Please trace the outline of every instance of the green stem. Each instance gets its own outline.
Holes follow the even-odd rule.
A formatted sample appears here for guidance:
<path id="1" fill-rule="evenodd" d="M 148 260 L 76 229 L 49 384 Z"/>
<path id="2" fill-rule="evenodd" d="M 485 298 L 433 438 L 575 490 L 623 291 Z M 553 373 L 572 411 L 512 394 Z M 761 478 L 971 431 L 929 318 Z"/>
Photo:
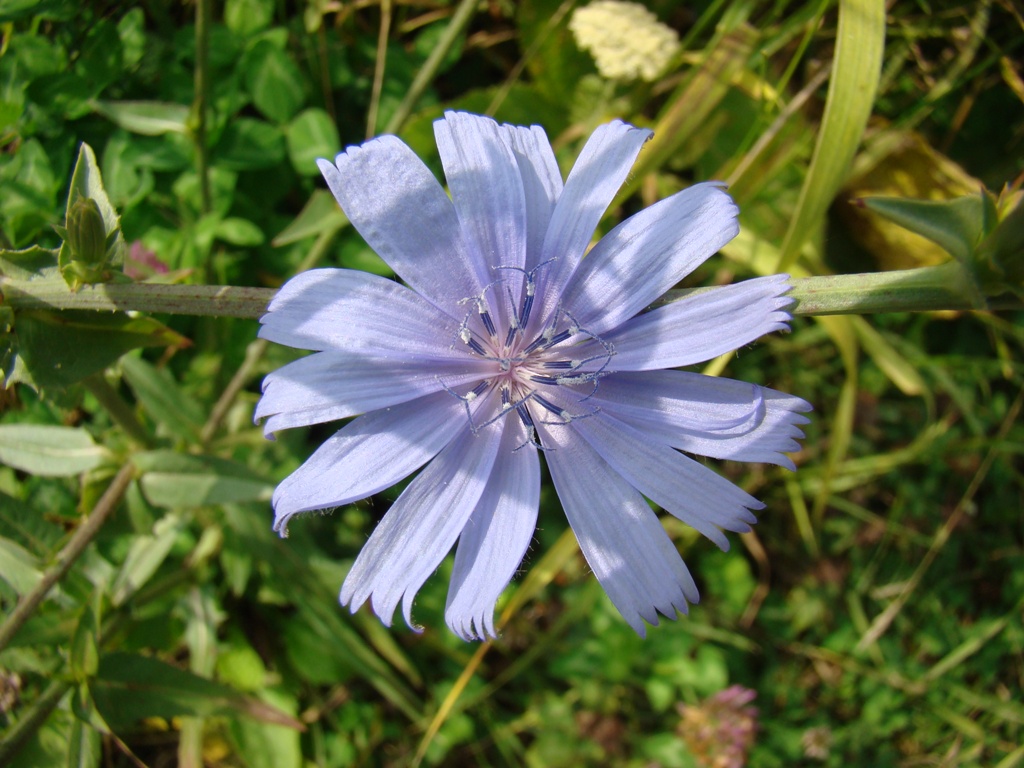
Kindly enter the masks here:
<path id="1" fill-rule="evenodd" d="M 956 261 L 936 266 L 884 272 L 843 275 L 832 275 L 790 279 L 791 290 L 787 295 L 796 302 L 787 309 L 794 316 L 811 316 L 954 310 L 970 310 L 1023 309 L 1024 302 L 1009 295 L 988 300 L 984 306 L 977 306 L 973 281 L 965 268 Z M 714 287 L 668 291 L 662 303 L 709 291 Z"/>
<path id="2" fill-rule="evenodd" d="M 38 584 L 21 598 L 13 611 L 0 626 L 0 651 L 2 651 L 52 589 L 67 573 L 88 545 L 96 536 L 107 519 L 116 508 L 135 475 L 135 468 L 128 463 L 120 470 L 102 496 L 89 516 L 75 532 L 56 558 L 56 563 L 44 573 Z"/>
<path id="3" fill-rule="evenodd" d="M 998 297 L 980 308 L 971 298 L 972 284 L 966 271 L 959 263 L 951 262 L 940 266 L 888 272 L 825 276 L 790 279 L 790 296 L 797 301 L 789 311 L 794 315 L 866 314 L 893 312 L 987 309 L 1024 309 L 1024 302 L 1012 296 Z M 15 309 L 135 311 L 202 316 L 219 316 L 256 319 L 263 315 L 276 292 L 272 289 L 225 286 L 144 284 L 97 284 L 72 292 L 61 279 L 16 280 L 0 277 L 0 293 L 5 303 Z M 699 288 L 669 291 L 664 298 L 669 301 L 715 289 Z"/>
<path id="4" fill-rule="evenodd" d="M 259 337 L 248 344 L 244 359 L 213 408 L 209 418 L 203 427 L 200 436 L 201 445 L 207 447 L 212 440 L 238 395 L 248 382 L 258 362 L 268 347 L 268 341 Z M 298 274 L 314 267 L 321 260 L 340 230 L 332 228 L 321 233 L 307 255 L 296 269 Z"/>
<path id="5" fill-rule="evenodd" d="M 377 120 L 386 66 L 387 50 L 387 45 L 390 32 L 392 13 L 391 0 L 381 0 L 381 19 L 378 36 L 375 69 L 367 118 L 366 139 L 373 138 L 376 134 Z"/>
<path id="6" fill-rule="evenodd" d="M 385 134 L 394 134 L 400 129 L 415 107 L 427 87 L 437 74 L 442 63 L 457 39 L 458 35 L 464 31 L 477 7 L 478 0 L 462 0 L 448 25 L 424 64 L 417 73 L 402 101 L 384 129 Z"/>
<path id="7" fill-rule="evenodd" d="M 60 310 L 75 309 L 106 311 L 128 311 L 135 310 L 155 313 L 246 318 L 259 318 L 265 311 L 268 303 L 275 293 L 273 289 L 252 288 L 229 286 L 145 284 L 98 284 L 84 287 L 72 293 L 61 278 L 18 281 L 0 277 L 0 293 L 7 304 L 15 308 Z"/>
<path id="8" fill-rule="evenodd" d="M 210 0 L 196 0 L 196 19 L 195 32 L 196 54 L 194 78 L 195 98 L 193 107 L 194 113 L 194 135 L 197 157 L 197 168 L 200 184 L 201 203 L 203 214 L 209 213 L 212 209 L 212 200 L 209 177 L 209 162 L 206 138 L 206 126 L 209 86 L 209 46 Z"/>

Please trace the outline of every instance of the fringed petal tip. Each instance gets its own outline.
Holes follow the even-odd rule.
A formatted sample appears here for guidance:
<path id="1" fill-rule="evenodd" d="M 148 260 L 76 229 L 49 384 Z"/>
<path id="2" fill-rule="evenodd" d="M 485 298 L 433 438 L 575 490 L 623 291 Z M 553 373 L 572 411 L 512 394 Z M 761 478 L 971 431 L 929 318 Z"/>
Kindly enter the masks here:
<path id="1" fill-rule="evenodd" d="M 493 613 L 484 613 L 474 616 L 460 616 L 446 615 L 446 622 L 452 632 L 465 642 L 484 641 L 491 639 L 497 639 L 498 635 L 495 629 L 493 621 Z"/>
<path id="2" fill-rule="evenodd" d="M 680 592 L 669 604 L 652 605 L 636 609 L 636 614 L 629 616 L 623 613 L 623 617 L 641 639 L 645 639 L 648 625 L 652 627 L 658 627 L 663 619 L 675 622 L 681 616 L 689 616 L 689 606 L 699 604 L 700 596 L 695 588 L 691 589 L 680 584 Z"/>

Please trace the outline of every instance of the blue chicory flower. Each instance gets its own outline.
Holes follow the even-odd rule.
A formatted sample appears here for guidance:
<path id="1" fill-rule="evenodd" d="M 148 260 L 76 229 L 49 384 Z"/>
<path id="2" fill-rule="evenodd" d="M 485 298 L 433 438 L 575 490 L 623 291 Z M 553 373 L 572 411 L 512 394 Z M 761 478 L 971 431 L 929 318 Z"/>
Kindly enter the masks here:
<path id="1" fill-rule="evenodd" d="M 341 506 L 386 489 L 423 467 L 387 512 L 354 563 L 341 589 L 341 601 L 355 611 L 369 598 L 376 613 L 388 626 L 400 601 L 409 626 L 414 596 L 458 540 L 446 611 L 450 629 L 465 640 L 495 636 L 494 605 L 520 565 L 537 525 L 542 455 L 585 558 L 616 607 L 638 633 L 698 601 L 698 589 L 646 497 L 726 549 L 725 531 L 746 532 L 763 504 L 685 453 L 794 467 L 784 452 L 797 450 L 807 402 L 761 386 L 680 371 L 788 326 L 786 275 L 766 277 L 712 290 L 642 312 L 738 233 L 737 208 L 719 183 L 701 183 L 650 206 L 615 227 L 585 255 L 595 229 L 651 132 L 616 121 L 597 128 L 564 183 L 543 129 L 499 124 L 486 117 L 450 112 L 435 124 L 436 140 L 452 198 L 409 148 L 393 135 L 376 138 L 318 164 L 351 224 L 406 284 L 358 271 L 322 268 L 299 274 L 283 286 L 262 319 L 262 338 L 315 352 L 268 375 L 256 413 L 267 432 L 354 417 L 277 487 L 273 500 L 279 533 L 297 513 Z"/>

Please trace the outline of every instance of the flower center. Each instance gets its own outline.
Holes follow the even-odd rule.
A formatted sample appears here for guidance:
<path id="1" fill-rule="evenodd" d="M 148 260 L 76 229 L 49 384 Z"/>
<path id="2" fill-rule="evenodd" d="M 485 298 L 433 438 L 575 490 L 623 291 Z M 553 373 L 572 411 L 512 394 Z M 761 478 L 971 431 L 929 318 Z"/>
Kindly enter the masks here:
<path id="1" fill-rule="evenodd" d="M 474 358 L 486 360 L 492 364 L 490 373 L 466 394 L 460 394 L 445 386 L 446 390 L 464 402 L 471 428 L 474 433 L 514 411 L 528 431 L 532 443 L 535 422 L 560 425 L 591 415 L 597 411 L 581 404 L 593 395 L 614 353 L 613 346 L 582 327 L 560 306 L 539 327 L 534 313 L 537 290 L 536 272 L 546 265 L 542 264 L 528 272 L 519 268 L 499 267 L 520 272 L 524 275 L 521 299 L 517 305 L 504 280 L 498 280 L 486 287 L 480 296 L 464 299 L 462 303 L 472 306 L 459 328 L 456 345 L 463 345 Z M 495 406 L 474 411 L 470 406 L 486 393 L 496 395 Z M 500 297 L 501 304 L 493 307 L 489 297 Z"/>

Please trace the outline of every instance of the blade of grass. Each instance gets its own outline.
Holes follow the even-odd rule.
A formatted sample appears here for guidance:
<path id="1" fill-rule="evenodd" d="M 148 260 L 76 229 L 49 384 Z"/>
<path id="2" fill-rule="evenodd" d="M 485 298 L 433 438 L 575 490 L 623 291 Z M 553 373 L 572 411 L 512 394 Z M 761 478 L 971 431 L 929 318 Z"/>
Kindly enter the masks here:
<path id="1" fill-rule="evenodd" d="M 754 51 L 759 37 L 758 31 L 747 25 L 740 25 L 730 33 L 713 39 L 706 48 L 703 63 L 672 97 L 654 127 L 654 135 L 641 152 L 629 178 L 620 190 L 611 208 L 613 209 L 635 192 L 647 174 L 659 168 L 682 149 L 718 106 L 726 94 L 734 77 L 743 70 Z"/>
<path id="2" fill-rule="evenodd" d="M 381 0 L 381 19 L 378 35 L 376 56 L 370 103 L 367 113 L 366 139 L 369 139 L 376 135 L 377 116 L 379 109 L 386 64 L 388 38 L 390 33 L 392 14 L 392 5 L 391 0 Z"/>
<path id="3" fill-rule="evenodd" d="M 785 271 L 796 259 L 805 240 L 820 227 L 829 205 L 845 180 L 871 113 L 880 76 L 885 32 L 885 6 L 881 0 L 841 0 L 836 50 L 823 119 L 818 139 L 796 209 L 783 243 L 776 271 Z"/>
<path id="4" fill-rule="evenodd" d="M 571 528 L 567 528 L 555 544 L 529 572 L 502 612 L 496 628 L 498 633 L 525 603 L 532 599 L 558 575 L 578 550 L 575 536 Z M 493 640 L 488 640 L 479 646 L 442 702 L 427 728 L 411 764 L 413 768 L 417 768 L 422 762 L 430 745 L 455 707 L 457 702 L 493 644 Z"/>
<path id="5" fill-rule="evenodd" d="M 477 0 L 462 0 L 447 27 L 429 56 L 417 74 L 394 114 L 387 124 L 383 132 L 387 134 L 397 133 L 402 127 L 430 83 L 436 75 L 443 61 L 458 37 L 468 25 L 477 7 Z"/>
<path id="6" fill-rule="evenodd" d="M 922 580 L 930 567 L 970 507 L 970 503 L 987 475 L 1000 451 L 999 445 L 1004 440 L 1017 419 L 1024 404 L 1024 389 L 1021 389 L 1009 410 L 994 440 L 995 444 L 987 453 L 970 484 L 951 515 L 936 532 L 929 548 L 911 577 L 906 581 L 897 597 L 877 616 L 868 630 L 861 638 L 856 647 L 859 652 L 874 643 L 885 633 Z"/>
<path id="7" fill-rule="evenodd" d="M 845 380 L 841 388 L 829 435 L 829 446 L 821 478 L 821 484 L 816 494 L 812 508 L 811 517 L 815 527 L 820 527 L 831 490 L 831 484 L 840 463 L 845 459 L 852 437 L 857 395 L 859 387 L 858 370 L 859 347 L 849 317 L 819 317 L 817 321 L 822 324 L 838 348 L 845 371 Z"/>

